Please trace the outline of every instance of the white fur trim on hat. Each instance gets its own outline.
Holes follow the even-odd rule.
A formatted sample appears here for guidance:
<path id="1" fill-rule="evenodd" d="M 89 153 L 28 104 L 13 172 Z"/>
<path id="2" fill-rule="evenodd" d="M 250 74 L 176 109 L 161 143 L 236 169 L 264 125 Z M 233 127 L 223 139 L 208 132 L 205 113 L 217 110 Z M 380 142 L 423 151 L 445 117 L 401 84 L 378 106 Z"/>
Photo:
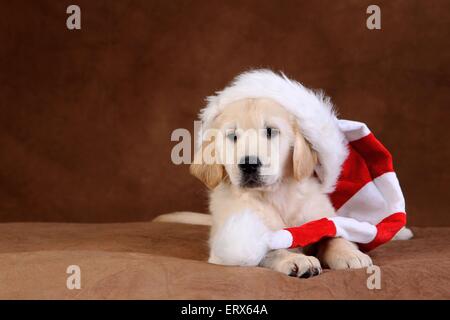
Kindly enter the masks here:
<path id="1" fill-rule="evenodd" d="M 207 106 L 200 113 L 200 118 L 203 123 L 203 129 L 210 128 L 211 123 L 223 110 L 225 106 L 236 101 L 248 98 L 269 98 L 280 104 L 297 118 L 301 132 L 310 143 L 318 155 L 320 165 L 316 166 L 316 172 L 321 180 L 324 192 L 332 192 L 341 171 L 341 167 L 348 154 L 347 145 L 344 135 L 339 129 L 335 112 L 331 100 L 321 92 L 315 92 L 305 87 L 301 84 L 286 77 L 283 73 L 277 74 L 267 69 L 261 69 L 243 73 L 236 77 L 228 87 L 207 98 Z"/>

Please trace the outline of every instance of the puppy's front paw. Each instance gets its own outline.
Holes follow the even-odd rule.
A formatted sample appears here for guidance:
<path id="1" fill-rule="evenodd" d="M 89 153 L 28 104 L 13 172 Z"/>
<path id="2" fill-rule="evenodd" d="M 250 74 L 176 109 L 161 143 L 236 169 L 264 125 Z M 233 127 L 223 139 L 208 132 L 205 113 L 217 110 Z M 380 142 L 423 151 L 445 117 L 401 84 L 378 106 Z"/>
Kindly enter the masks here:
<path id="1" fill-rule="evenodd" d="M 324 260 L 326 264 L 329 268 L 338 270 L 345 269 L 353 269 L 364 268 L 372 265 L 372 260 L 369 256 L 356 249 L 351 250 L 330 250 L 327 254 Z"/>
<path id="2" fill-rule="evenodd" d="M 308 256 L 301 254 L 292 254 L 279 261 L 275 267 L 275 270 L 294 277 L 307 278 L 321 274 L 322 270 L 320 263 L 318 259 L 312 256 Z"/>

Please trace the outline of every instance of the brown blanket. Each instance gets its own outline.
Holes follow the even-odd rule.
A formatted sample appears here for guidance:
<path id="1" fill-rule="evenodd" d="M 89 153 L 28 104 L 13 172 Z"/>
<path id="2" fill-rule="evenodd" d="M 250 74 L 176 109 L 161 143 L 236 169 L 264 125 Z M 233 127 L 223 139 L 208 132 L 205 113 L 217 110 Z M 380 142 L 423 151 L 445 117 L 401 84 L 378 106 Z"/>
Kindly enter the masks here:
<path id="1" fill-rule="evenodd" d="M 49 223 L 0 223 L 0 298 L 49 299 L 53 298 L 72 299 L 298 299 L 450 299 L 450 228 L 414 228 L 415 236 L 413 240 L 392 242 L 372 251 L 373 262 L 381 268 L 381 290 L 368 290 L 366 270 L 325 271 L 322 275 L 308 279 L 292 278 L 267 269 L 256 267 L 226 267 L 206 263 L 208 227 L 166 223 L 146 223 L 89 224 Z M 81 269 L 81 290 L 69 290 L 66 286 L 67 275 L 66 270 L 69 265 L 78 265 Z"/>

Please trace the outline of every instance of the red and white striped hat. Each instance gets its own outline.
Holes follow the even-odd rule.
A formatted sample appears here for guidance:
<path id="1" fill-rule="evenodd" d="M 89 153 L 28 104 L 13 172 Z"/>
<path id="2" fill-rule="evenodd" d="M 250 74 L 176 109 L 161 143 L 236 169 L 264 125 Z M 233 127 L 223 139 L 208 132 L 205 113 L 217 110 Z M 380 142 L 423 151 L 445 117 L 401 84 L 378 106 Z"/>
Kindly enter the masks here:
<path id="1" fill-rule="evenodd" d="M 269 70 L 254 70 L 240 75 L 226 88 L 207 99 L 208 104 L 200 113 L 203 130 L 208 129 L 216 116 L 229 104 L 241 99 L 262 97 L 272 99 L 280 104 L 296 117 L 303 135 L 317 153 L 319 161 L 315 171 L 321 181 L 323 191 L 329 194 L 337 213 L 337 217 L 310 222 L 302 226 L 277 231 L 266 238 L 269 249 L 274 249 L 304 246 L 315 242 L 324 237 L 340 236 L 360 244 L 362 249 L 369 250 L 390 240 L 406 223 L 405 205 L 403 195 L 393 167 L 391 154 L 375 137 L 363 123 L 338 119 L 330 100 L 320 92 L 315 92 L 288 78 L 283 74 L 279 75 Z M 204 135 L 200 132 L 200 145 Z"/>
<path id="2" fill-rule="evenodd" d="M 274 233 L 269 239 L 269 247 L 273 249 L 303 246 L 313 243 L 324 237 L 335 237 L 339 236 L 351 241 L 358 243 L 362 250 L 368 251 L 392 239 L 406 223 L 405 202 L 398 180 L 393 168 L 392 156 L 389 152 L 375 137 L 363 123 L 345 120 L 338 120 L 339 128 L 344 134 L 348 142 L 349 153 L 343 165 L 335 190 L 329 195 L 338 217 L 320 219 L 297 227 L 285 229 Z"/>

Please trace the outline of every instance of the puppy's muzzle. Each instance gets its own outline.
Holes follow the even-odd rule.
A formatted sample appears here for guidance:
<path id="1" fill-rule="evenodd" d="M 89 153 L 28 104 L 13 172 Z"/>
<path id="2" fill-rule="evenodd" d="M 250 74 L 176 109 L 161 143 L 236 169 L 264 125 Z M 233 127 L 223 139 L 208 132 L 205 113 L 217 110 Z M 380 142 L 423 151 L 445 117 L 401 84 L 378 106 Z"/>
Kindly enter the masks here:
<path id="1" fill-rule="evenodd" d="M 259 158 L 254 156 L 244 156 L 240 161 L 238 165 L 241 173 L 241 187 L 247 187 L 251 188 L 253 187 L 257 187 L 261 185 L 260 174 L 260 169 L 262 164 Z"/>

